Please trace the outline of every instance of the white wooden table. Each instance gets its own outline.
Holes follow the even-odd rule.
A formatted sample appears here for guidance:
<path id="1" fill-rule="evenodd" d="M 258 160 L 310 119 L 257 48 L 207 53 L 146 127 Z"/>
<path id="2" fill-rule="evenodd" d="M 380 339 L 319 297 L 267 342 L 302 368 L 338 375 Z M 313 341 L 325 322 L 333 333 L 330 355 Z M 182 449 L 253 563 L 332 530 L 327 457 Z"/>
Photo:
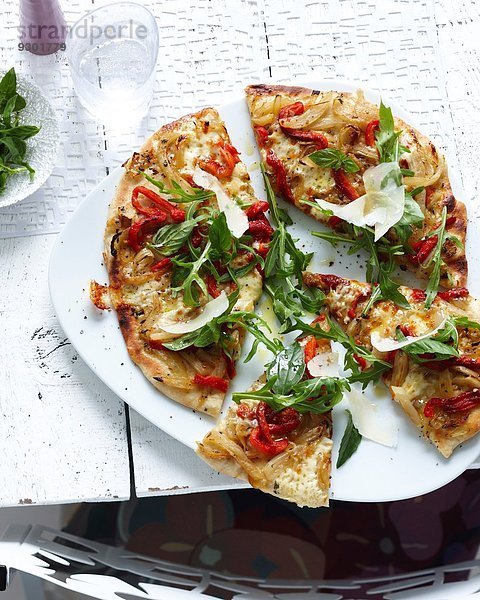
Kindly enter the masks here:
<path id="1" fill-rule="evenodd" d="M 47 270 L 50 251 L 57 233 L 89 190 L 134 150 L 145 136 L 164 122 L 201 106 L 222 103 L 248 83 L 264 81 L 291 82 L 293 77 L 324 79 L 344 77 L 384 91 L 414 113 L 422 126 L 458 163 L 467 195 L 475 199 L 480 191 L 478 140 L 480 129 L 480 4 L 474 0 L 298 0 L 291 2 L 284 0 L 143 0 L 157 18 L 161 38 L 155 95 L 150 114 L 137 129 L 119 133 L 94 122 L 80 106 L 73 93 L 64 54 L 40 58 L 17 50 L 18 0 L 3 0 L 0 10 L 0 56 L 2 69 L 14 65 L 19 72 L 28 73 L 47 92 L 58 112 L 61 134 L 58 164 L 45 186 L 27 201 L 0 211 L 0 410 L 2 417 L 0 424 L 0 506 L 130 498 L 132 480 L 137 496 L 231 487 L 231 480 L 213 474 L 194 454 L 130 410 L 89 371 L 65 337 L 56 320 L 47 289 Z M 97 0 L 63 0 L 65 14 L 68 24 L 103 2 Z"/>

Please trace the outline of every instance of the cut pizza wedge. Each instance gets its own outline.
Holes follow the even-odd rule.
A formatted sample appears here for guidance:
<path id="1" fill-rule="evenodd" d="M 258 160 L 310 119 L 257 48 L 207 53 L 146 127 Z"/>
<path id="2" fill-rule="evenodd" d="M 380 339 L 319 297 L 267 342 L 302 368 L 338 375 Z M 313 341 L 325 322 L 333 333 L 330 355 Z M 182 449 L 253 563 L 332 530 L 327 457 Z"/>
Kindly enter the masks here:
<path id="1" fill-rule="evenodd" d="M 393 301 L 379 301 L 369 307 L 372 285 L 327 274 L 304 273 L 304 282 L 308 287 L 319 288 L 326 294 L 326 307 L 346 335 L 341 341 L 347 348 L 347 358 L 359 373 L 352 379 L 367 382 L 375 373 L 382 376 L 394 399 L 427 439 L 432 441 L 443 456 L 448 458 L 457 446 L 476 435 L 480 429 L 480 302 L 470 296 L 466 288 L 457 288 L 438 293 L 431 307 L 425 310 L 425 294 L 422 290 L 400 287 L 410 304 L 410 309 L 399 308 Z"/>
<path id="2" fill-rule="evenodd" d="M 216 110 L 208 108 L 162 127 L 124 165 L 125 171 L 109 209 L 105 238 L 104 256 L 110 280 L 107 288 L 92 282 L 91 297 L 99 308 L 113 307 L 117 312 L 121 330 L 131 357 L 152 384 L 169 397 L 189 407 L 214 416 L 218 415 L 230 380 L 235 374 L 235 362 L 240 352 L 244 331 L 235 320 L 235 314 L 252 311 L 262 289 L 262 277 L 258 268 L 273 231 L 264 213 L 269 208 L 266 202 L 257 202 L 245 167 L 231 143 L 224 124 Z"/>
<path id="3" fill-rule="evenodd" d="M 267 372 L 254 384 L 249 392 L 233 395 L 239 405 L 230 407 L 226 415 L 198 445 L 197 453 L 217 471 L 247 481 L 255 488 L 302 506 L 314 507 L 327 506 L 330 483 L 332 440 L 332 424 L 331 407 L 342 399 L 344 390 L 349 388 L 346 380 L 338 378 L 337 357 L 331 353 L 330 342 L 306 336 L 279 353 L 267 368 Z"/>
<path id="4" fill-rule="evenodd" d="M 304 212 L 331 227 L 336 232 L 356 238 L 357 234 L 353 227 L 375 227 L 376 240 L 385 235 L 392 245 L 401 245 L 403 254 L 395 253 L 397 262 L 416 273 L 419 278 L 429 278 L 438 262 L 440 284 L 446 288 L 466 286 L 467 263 L 464 249 L 467 223 L 465 206 L 453 196 L 444 158 L 427 138 L 398 118 L 393 119 L 390 110 L 384 106 L 376 106 L 366 100 L 360 90 L 355 93 L 323 92 L 300 87 L 273 85 L 252 85 L 246 88 L 248 107 L 263 161 L 272 184 L 278 194 Z M 437 243 L 441 244 L 441 257 L 435 257 L 433 251 Z M 444 220 L 441 235 L 438 230 Z"/>

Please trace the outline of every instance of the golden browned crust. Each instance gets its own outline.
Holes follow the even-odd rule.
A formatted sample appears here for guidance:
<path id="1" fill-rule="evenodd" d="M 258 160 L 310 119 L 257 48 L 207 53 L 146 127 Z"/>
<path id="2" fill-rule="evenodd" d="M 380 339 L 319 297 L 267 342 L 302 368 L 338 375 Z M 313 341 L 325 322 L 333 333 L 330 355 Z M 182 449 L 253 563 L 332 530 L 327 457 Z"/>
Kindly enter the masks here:
<path id="1" fill-rule="evenodd" d="M 443 207 L 447 207 L 449 220 L 448 231 L 457 237 L 462 248 L 449 239 L 445 244 L 442 255 L 441 284 L 448 288 L 465 286 L 467 281 L 467 264 L 465 249 L 466 226 L 467 222 L 465 205 L 454 198 L 445 166 L 439 179 L 428 189 L 430 200 L 429 208 L 424 208 L 425 220 L 423 228 L 414 230 L 411 243 L 418 241 L 427 233 L 438 226 Z M 247 101 L 253 123 L 264 124 L 261 119 L 265 104 L 271 98 L 275 98 L 274 109 L 278 113 L 280 107 L 302 99 L 315 105 L 331 94 L 337 94 L 346 107 L 354 95 L 353 93 L 322 92 L 302 87 L 261 84 L 246 87 Z M 306 198 L 311 200 L 317 197 L 336 204 L 350 202 L 336 188 L 333 182 L 332 187 L 323 191 L 318 195 L 307 186 L 295 162 L 294 147 L 311 153 L 315 150 L 314 146 L 293 140 L 289 140 L 288 157 L 280 157 L 286 169 L 287 181 L 293 193 L 295 206 L 318 221 L 328 224 L 329 218 L 325 214 L 302 201 Z M 360 159 L 355 154 L 354 144 L 350 146 L 347 137 L 364 136 L 365 121 L 361 122 L 353 113 L 347 124 L 346 144 L 341 143 L 341 149 L 352 156 L 361 167 L 358 173 L 348 176 L 361 195 L 363 191 L 362 173 L 365 169 L 378 163 L 378 157 L 368 156 L 368 148 L 363 146 Z M 420 148 L 433 166 L 441 165 L 443 160 L 438 154 L 435 147 L 426 137 L 400 119 L 395 118 L 396 128 L 402 130 L 412 148 Z M 288 139 L 276 124 L 266 124 L 270 134 L 269 145 L 276 153 L 280 147 L 280 142 Z M 407 258 L 398 256 L 397 260 L 403 267 L 414 271 L 419 278 L 428 278 L 430 268 L 426 269 L 413 265 Z M 363 99 L 362 106 L 370 119 L 378 118 L 378 108 Z M 323 131 L 334 148 L 339 146 L 339 135 L 336 130 L 327 128 Z M 272 169 L 267 166 L 267 173 L 276 192 L 282 195 Z M 414 177 L 405 179 L 408 190 L 417 187 Z M 262 158 L 266 163 L 266 148 L 260 147 Z M 416 198 L 419 202 L 424 201 L 425 193 Z M 316 123 L 315 130 L 323 132 Z"/>
<path id="2" fill-rule="evenodd" d="M 186 406 L 213 416 L 218 416 L 225 394 L 215 389 L 193 384 L 194 375 L 199 374 L 228 378 L 226 356 L 217 348 L 200 349 L 192 348 L 177 352 L 162 348 L 158 344 L 153 347 L 148 343 L 142 328 L 141 302 L 132 302 L 129 297 L 144 286 L 152 286 L 153 291 L 166 289 L 170 284 L 161 273 L 126 274 L 129 267 L 133 262 L 135 253 L 128 246 L 126 239 L 128 228 L 138 217 L 131 203 L 132 190 L 139 185 L 153 188 L 139 171 L 149 170 L 150 175 L 162 178 L 168 185 L 172 172 L 177 183 L 187 184 L 185 178 L 188 174 L 188 164 L 179 172 L 173 158 L 168 167 L 163 162 L 170 160 L 170 155 L 162 149 L 167 137 L 173 140 L 174 149 L 189 143 L 189 139 L 198 134 L 197 127 L 201 127 L 202 132 L 215 132 L 222 140 L 230 141 L 224 125 L 217 111 L 210 107 L 196 113 L 185 116 L 172 123 L 166 124 L 150 137 L 140 149 L 124 165 L 126 170 L 120 181 L 114 198 L 110 205 L 105 233 L 104 257 L 110 280 L 110 297 L 118 315 L 120 327 L 132 360 L 139 366 L 148 380 L 166 396 Z M 245 167 L 239 163 L 237 177 L 242 181 L 243 188 L 253 201 L 254 196 Z M 261 285 L 261 276 L 256 271 L 251 275 L 256 285 Z M 245 306 L 245 310 L 253 310 L 255 298 Z M 238 333 L 238 346 L 242 340 L 242 335 Z"/>

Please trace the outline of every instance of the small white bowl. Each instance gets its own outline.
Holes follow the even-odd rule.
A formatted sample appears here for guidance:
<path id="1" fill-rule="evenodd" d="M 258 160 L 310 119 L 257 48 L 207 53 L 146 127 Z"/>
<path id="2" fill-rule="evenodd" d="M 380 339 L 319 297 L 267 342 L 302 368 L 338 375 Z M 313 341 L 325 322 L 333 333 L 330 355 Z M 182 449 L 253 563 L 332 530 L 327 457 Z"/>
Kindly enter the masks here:
<path id="1" fill-rule="evenodd" d="M 42 91 L 25 76 L 17 75 L 17 92 L 26 99 L 26 107 L 20 112 L 20 124 L 35 125 L 41 127 L 39 133 L 35 136 L 26 140 L 27 146 L 26 161 L 36 170 L 32 182 L 29 173 L 19 173 L 8 177 L 4 191 L 0 193 L 0 208 L 16 203 L 31 195 L 43 185 L 55 166 L 59 145 L 59 128 L 54 109 Z"/>

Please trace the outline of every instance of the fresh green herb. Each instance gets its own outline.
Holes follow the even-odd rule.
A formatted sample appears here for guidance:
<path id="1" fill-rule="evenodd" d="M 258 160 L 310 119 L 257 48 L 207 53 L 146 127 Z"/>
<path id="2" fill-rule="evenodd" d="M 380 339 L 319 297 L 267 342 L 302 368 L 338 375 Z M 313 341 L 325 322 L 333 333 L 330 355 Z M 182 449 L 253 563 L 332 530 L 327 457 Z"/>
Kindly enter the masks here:
<path id="1" fill-rule="evenodd" d="M 25 159 L 27 148 L 26 140 L 34 136 L 40 131 L 39 127 L 31 125 L 19 125 L 20 113 L 26 106 L 26 100 L 17 93 L 17 83 L 15 71 L 12 67 L 4 76 L 0 82 L 0 193 L 4 190 L 9 177 L 17 173 L 28 172 L 32 180 L 35 172 Z"/>
<path id="2" fill-rule="evenodd" d="M 312 335 L 317 338 L 339 342 L 346 350 L 344 361 L 344 368 L 351 370 L 352 375 L 347 378 L 351 383 L 358 382 L 362 383 L 364 389 L 370 381 L 378 381 L 382 374 L 392 368 L 391 364 L 376 357 L 373 353 L 363 346 L 356 343 L 353 337 L 344 332 L 338 324 L 326 315 L 325 321 L 327 325 L 326 329 L 316 326 L 307 325 L 298 319 L 295 320 L 294 324 L 287 328 L 285 332 L 300 331 L 306 335 Z M 364 361 L 371 366 L 367 367 L 364 371 L 359 363 Z"/>
<path id="3" fill-rule="evenodd" d="M 274 360 L 266 365 L 266 373 L 268 381 L 274 379 L 271 389 L 275 394 L 287 394 L 296 384 L 300 382 L 305 372 L 305 367 L 304 350 L 297 341 L 288 346 L 276 354 Z"/>
<path id="4" fill-rule="evenodd" d="M 360 250 L 365 250 L 369 256 L 367 264 L 366 278 L 373 286 L 373 290 L 369 300 L 364 309 L 363 314 L 367 314 L 373 304 L 380 300 L 390 300 L 403 308 L 411 308 L 405 297 L 400 291 L 400 286 L 390 277 L 395 267 L 394 256 L 403 254 L 403 247 L 399 245 L 392 245 L 384 236 L 375 243 L 374 238 L 374 232 L 369 228 L 363 228 L 352 225 L 346 223 L 347 235 L 329 231 L 323 232 L 311 232 L 314 236 L 327 241 L 334 246 L 338 243 L 348 243 L 350 247 L 347 253 L 350 255 L 355 254 Z M 381 254 L 383 259 L 379 260 Z"/>
<path id="5" fill-rule="evenodd" d="M 453 317 L 453 321 L 454 321 L 456 326 L 462 328 L 479 329 L 480 331 L 480 323 L 473 321 L 472 321 L 466 317 Z"/>
<path id="6" fill-rule="evenodd" d="M 198 217 L 193 219 L 189 219 L 183 222 L 162 226 L 153 237 L 151 243 L 147 244 L 149 248 L 164 256 L 170 256 L 177 253 L 187 242 L 194 228 L 203 217 Z"/>
<path id="7" fill-rule="evenodd" d="M 327 148 L 311 153 L 308 157 L 316 164 L 324 168 L 331 168 L 335 170 L 343 169 L 346 173 L 354 173 L 359 171 L 359 167 L 354 160 L 339 150 L 332 148 Z"/>
<path id="8" fill-rule="evenodd" d="M 433 336 L 416 341 L 402 347 L 402 351 L 411 357 L 413 361 L 419 363 L 423 362 L 443 360 L 459 356 L 458 345 L 458 333 L 456 327 L 455 319 L 449 318 L 441 329 Z M 400 341 L 407 339 L 400 330 L 397 330 L 397 339 Z M 430 358 L 422 358 L 423 354 L 428 354 Z"/>
<path id="9" fill-rule="evenodd" d="M 398 161 L 400 156 L 404 153 L 409 151 L 409 149 L 401 145 L 399 139 L 402 131 L 395 131 L 393 114 L 390 108 L 385 106 L 381 101 L 379 111 L 379 127 L 376 133 L 376 145 L 379 152 L 380 162 L 391 162 Z"/>
<path id="10" fill-rule="evenodd" d="M 215 195 L 213 191 L 196 188 L 191 188 L 191 191 L 187 192 L 177 182 L 172 181 L 172 188 L 167 188 L 164 183 L 153 178 L 144 171 L 137 171 L 140 173 L 152 184 L 159 189 L 160 192 L 166 195 L 171 196 L 173 201 L 177 203 L 185 203 L 197 201 L 203 201 L 211 198 Z"/>
<path id="11" fill-rule="evenodd" d="M 348 420 L 340 446 L 336 466 L 338 468 L 345 464 L 348 460 L 356 451 L 362 439 L 362 436 L 353 423 L 351 412 L 347 410 L 345 411 L 348 415 Z"/>
<path id="12" fill-rule="evenodd" d="M 270 380 L 260 389 L 256 391 L 234 393 L 231 398 L 239 404 L 242 400 L 253 400 L 266 402 L 273 410 L 278 411 L 291 406 L 301 413 L 314 413 L 321 414 L 329 411 L 342 400 L 345 391 L 350 389 L 348 381 L 342 378 L 328 377 L 322 377 L 304 380 L 292 386 L 288 393 L 278 395 L 271 388 L 275 380 Z"/>
<path id="13" fill-rule="evenodd" d="M 272 221 L 276 228 L 271 240 L 268 253 L 265 262 L 265 275 L 264 290 L 272 300 L 273 309 L 277 318 L 282 326 L 281 331 L 293 322 L 292 318 L 302 316 L 305 311 L 317 313 L 323 304 L 325 296 L 321 290 L 311 290 L 303 288 L 303 279 L 302 274 L 310 262 L 313 255 L 304 253 L 296 247 L 295 242 L 286 226 L 293 224 L 287 212 L 279 208 L 275 196 L 262 164 L 262 169 Z"/>
<path id="14" fill-rule="evenodd" d="M 423 187 L 414 189 L 411 193 L 405 193 L 405 203 L 404 212 L 401 219 L 395 224 L 393 228 L 401 243 L 405 248 L 412 234 L 412 227 L 418 227 L 422 226 L 424 220 L 424 216 L 418 204 L 413 198 L 424 189 Z"/>
<path id="15" fill-rule="evenodd" d="M 427 268 L 432 266 L 426 293 L 425 308 L 429 309 L 437 294 L 440 281 L 441 266 L 443 261 L 441 256 L 442 250 L 446 237 L 446 227 L 447 209 L 444 205 L 442 212 L 441 222 L 438 228 L 431 232 L 427 237 L 437 235 L 438 239 L 437 243 L 430 256 L 427 264 L 422 265 Z"/>

